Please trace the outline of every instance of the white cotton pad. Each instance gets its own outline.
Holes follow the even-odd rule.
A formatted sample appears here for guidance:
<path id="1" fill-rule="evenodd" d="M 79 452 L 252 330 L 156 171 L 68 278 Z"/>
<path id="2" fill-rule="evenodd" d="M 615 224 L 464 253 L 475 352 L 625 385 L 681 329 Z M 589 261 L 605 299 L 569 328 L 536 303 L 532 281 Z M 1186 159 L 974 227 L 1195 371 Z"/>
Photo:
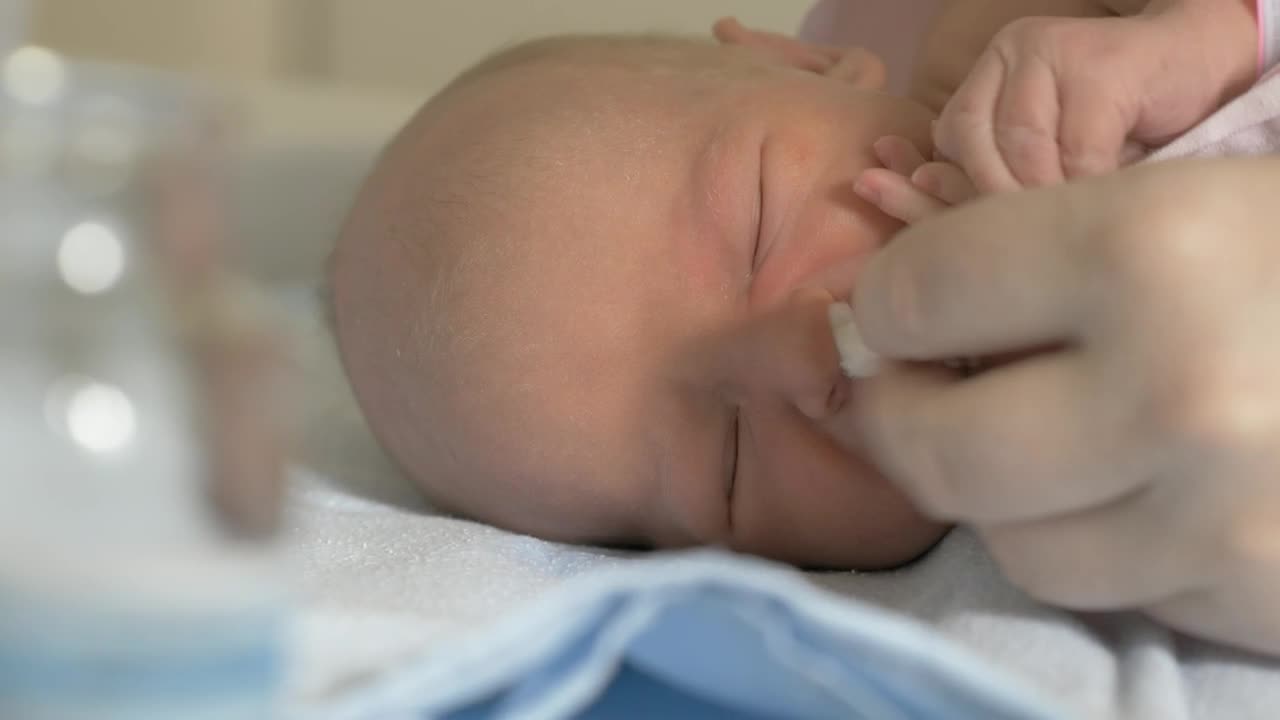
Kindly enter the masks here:
<path id="1" fill-rule="evenodd" d="M 867 347 L 856 325 L 853 309 L 847 303 L 839 302 L 829 306 L 829 318 L 836 345 L 841 361 L 841 368 L 846 376 L 853 378 L 869 378 L 877 373 L 880 363 L 880 358 Z"/>

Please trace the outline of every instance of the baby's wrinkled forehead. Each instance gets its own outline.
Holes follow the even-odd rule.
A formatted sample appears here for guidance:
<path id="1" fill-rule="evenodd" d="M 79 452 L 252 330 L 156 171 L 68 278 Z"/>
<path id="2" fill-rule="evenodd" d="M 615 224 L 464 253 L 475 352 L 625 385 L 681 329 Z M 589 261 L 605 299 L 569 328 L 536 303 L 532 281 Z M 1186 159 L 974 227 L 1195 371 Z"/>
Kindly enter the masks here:
<path id="1" fill-rule="evenodd" d="M 374 432 L 400 462 L 446 504 L 481 517 L 493 496 L 510 494 L 508 502 L 588 535 L 595 534 L 605 518 L 625 526 L 632 508 L 648 508 L 648 448 L 633 426 L 644 426 L 649 412 L 650 337 L 687 303 L 678 293 L 687 286 L 687 272 L 671 273 L 674 239 L 691 234 L 673 221 L 675 200 L 696 195 L 684 189 L 699 142 L 691 114 L 701 113 L 684 92 L 691 84 L 713 89 L 725 85 L 711 74 L 729 71 L 743 56 L 700 39 L 649 37 L 552 38 L 507 50 L 479 64 L 426 105 L 384 153 L 348 221 L 333 264 L 335 325 L 348 375 Z M 446 482 L 442 469 L 448 465 L 454 478 L 492 477 L 491 485 Z M 525 498 L 514 477 L 545 486 L 543 493 Z M 506 525 L 527 527 L 528 518 L 490 516 Z"/>

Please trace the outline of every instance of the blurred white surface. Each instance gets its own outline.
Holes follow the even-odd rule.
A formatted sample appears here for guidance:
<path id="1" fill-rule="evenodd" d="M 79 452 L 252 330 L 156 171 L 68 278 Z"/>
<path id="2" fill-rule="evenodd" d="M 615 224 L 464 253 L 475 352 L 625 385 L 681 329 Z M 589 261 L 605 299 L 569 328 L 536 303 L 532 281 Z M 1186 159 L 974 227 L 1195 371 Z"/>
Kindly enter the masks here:
<path id="1" fill-rule="evenodd" d="M 425 98 L 417 93 L 377 93 L 301 85 L 252 88 L 242 93 L 240 124 L 243 134 L 229 168 L 231 176 L 232 230 L 252 271 L 261 279 L 287 284 L 316 283 L 356 190 L 379 150 Z"/>
<path id="2" fill-rule="evenodd" d="M 581 0 L 378 0 L 230 0 L 214 3 L 197 0 L 32 0 L 30 40 L 70 54 L 188 72 L 217 84 L 242 105 L 244 142 L 232 165 L 234 202 L 240 207 L 232 225 L 252 266 L 273 279 L 295 282 L 314 281 L 352 195 L 378 148 L 425 98 L 470 64 L 511 43 L 545 34 L 579 32 L 664 32 L 705 34 L 717 18 L 732 14 L 753 25 L 785 32 L 796 28 L 810 0 L 651 0 L 644 2 Z"/>
<path id="3" fill-rule="evenodd" d="M 363 86 L 392 85 L 432 90 L 478 59 L 500 47 L 540 35 L 593 32 L 649 32 L 707 35 L 713 22 L 721 17 L 734 15 L 749 25 L 786 32 L 797 28 L 810 0 L 646 0 L 642 2 L 622 0 L 539 0 L 530 3 L 511 0 L 384 0 L 374 3 L 351 0 L 332 2 L 330 68 L 334 81 L 344 85 Z"/>
<path id="4" fill-rule="evenodd" d="M 26 35 L 29 6 L 28 0 L 0 0 L 0 56 L 5 55 L 20 44 Z"/>
<path id="5" fill-rule="evenodd" d="M 195 72 L 236 83 L 313 81 L 357 88 L 406 88 L 430 92 L 467 65 L 499 47 L 538 35 L 571 32 L 648 32 L 705 33 L 717 18 L 731 14 L 752 25 L 782 31 L 794 29 L 810 2 L 806 0 L 653 0 L 642 2 L 615 0 L 376 0 L 226 0 L 214 3 L 203 0 L 112 0 L 103 3 L 80 0 L 34 0 L 33 40 L 74 54 L 149 64 Z"/>

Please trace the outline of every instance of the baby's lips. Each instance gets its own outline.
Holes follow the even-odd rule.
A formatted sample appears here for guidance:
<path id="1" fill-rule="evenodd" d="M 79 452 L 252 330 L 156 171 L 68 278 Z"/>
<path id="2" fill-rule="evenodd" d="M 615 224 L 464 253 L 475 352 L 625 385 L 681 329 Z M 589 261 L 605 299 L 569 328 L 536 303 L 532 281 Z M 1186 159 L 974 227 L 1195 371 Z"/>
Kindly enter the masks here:
<path id="1" fill-rule="evenodd" d="M 870 378 L 877 374 L 880 366 L 880 357 L 867 347 L 857 326 L 852 308 L 848 303 L 838 302 L 828 306 L 828 314 L 837 350 L 839 354 L 841 368 L 845 375 L 851 378 Z"/>

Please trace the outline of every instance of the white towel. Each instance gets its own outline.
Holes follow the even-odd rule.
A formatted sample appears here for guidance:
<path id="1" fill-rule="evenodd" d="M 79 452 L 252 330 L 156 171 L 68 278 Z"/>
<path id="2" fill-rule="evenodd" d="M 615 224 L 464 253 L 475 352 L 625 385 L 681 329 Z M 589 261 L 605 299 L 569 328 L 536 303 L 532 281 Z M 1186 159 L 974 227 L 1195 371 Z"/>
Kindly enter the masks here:
<path id="1" fill-rule="evenodd" d="M 484 631 L 570 577 L 629 562 L 625 553 L 547 543 L 480 525 L 361 499 L 300 473 L 291 546 L 303 602 L 299 628 L 300 661 L 292 698 L 295 708 L 321 708 L 344 692 L 424 657 L 447 655 L 465 638 Z M 887 573 L 816 573 L 807 575 L 816 585 L 920 620 L 1060 702 L 1073 717 L 1172 720 L 1183 718 L 1274 718 L 1280 705 L 1280 663 L 1179 637 L 1138 616 L 1129 614 L 1078 616 L 1039 606 L 1006 583 L 970 533 L 954 532 L 932 554 L 911 567 Z"/>

